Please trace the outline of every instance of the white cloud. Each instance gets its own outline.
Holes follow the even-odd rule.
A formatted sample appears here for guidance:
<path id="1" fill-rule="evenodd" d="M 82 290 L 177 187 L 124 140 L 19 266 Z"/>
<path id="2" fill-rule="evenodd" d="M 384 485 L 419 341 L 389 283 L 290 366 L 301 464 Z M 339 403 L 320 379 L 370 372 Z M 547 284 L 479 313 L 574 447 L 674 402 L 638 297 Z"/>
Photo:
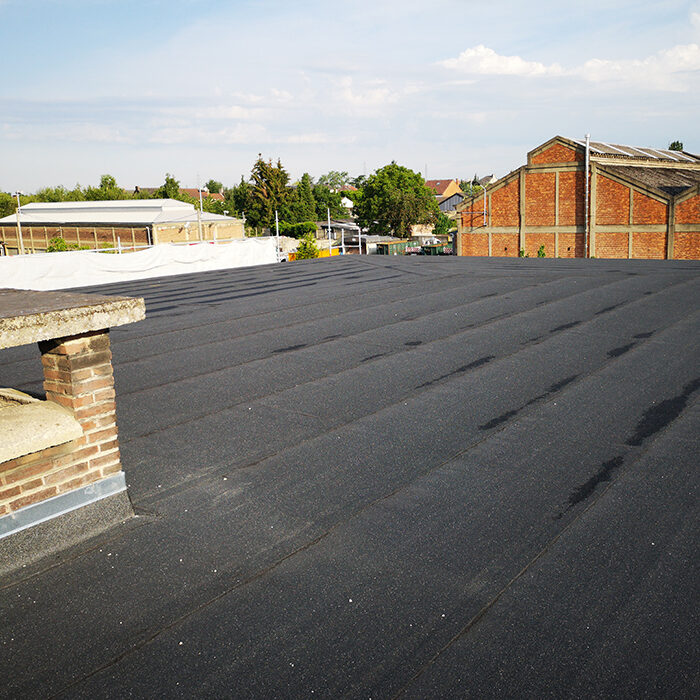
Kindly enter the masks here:
<path id="1" fill-rule="evenodd" d="M 677 91 L 687 91 L 690 87 L 690 73 L 700 71 L 700 45 L 696 44 L 674 46 L 643 59 L 619 60 L 592 59 L 572 71 L 592 83 L 614 83 L 660 90 Z"/>
<path id="2" fill-rule="evenodd" d="M 330 143 L 332 140 L 327 134 L 318 132 L 317 133 L 297 134 L 289 136 L 282 140 L 284 143 L 295 144 L 321 144 Z"/>
<path id="3" fill-rule="evenodd" d="M 342 101 L 355 108 L 377 108 L 394 103 L 399 99 L 399 94 L 387 87 L 383 81 L 371 81 L 363 88 L 357 89 L 354 85 L 353 78 L 349 77 L 345 77 L 340 80 L 340 86 L 336 93 L 337 97 Z"/>
<path id="4" fill-rule="evenodd" d="M 212 145 L 223 144 L 248 144 L 270 141 L 267 131 L 263 125 L 257 124 L 238 124 L 222 129 L 210 129 L 198 127 L 178 128 L 169 128 L 157 130 L 151 134 L 149 139 L 150 143 L 167 144 L 208 144 Z"/>
<path id="5" fill-rule="evenodd" d="M 518 56 L 506 56 L 498 54 L 492 49 L 482 45 L 466 49 L 456 58 L 447 59 L 438 63 L 444 67 L 462 72 L 483 75 L 505 75 L 533 77 L 559 75 L 563 74 L 563 69 L 556 63 L 548 65 L 538 62 L 528 61 Z"/>
<path id="6" fill-rule="evenodd" d="M 642 59 L 628 59 L 614 60 L 595 58 L 588 60 L 581 65 L 566 69 L 555 63 L 548 65 L 538 62 L 528 61 L 518 56 L 501 56 L 490 48 L 480 45 L 463 51 L 458 57 L 441 61 L 439 65 L 459 72 L 477 75 L 494 75 L 542 78 L 567 76 L 581 78 L 589 82 L 599 84 L 615 84 L 667 91 L 689 91 L 692 78 L 690 74 L 700 71 L 700 45 L 694 43 L 685 45 L 678 45 Z M 700 21 L 700 14 L 693 13 L 692 22 Z"/>
<path id="7" fill-rule="evenodd" d="M 697 33 L 700 33 L 700 12 L 691 12 L 690 18 L 691 24 Z"/>
<path id="8" fill-rule="evenodd" d="M 231 106 L 220 105 L 220 106 L 209 107 L 201 109 L 195 111 L 193 116 L 198 119 L 232 119 L 243 120 L 260 117 L 259 116 L 261 110 L 253 110 L 235 105 Z"/>

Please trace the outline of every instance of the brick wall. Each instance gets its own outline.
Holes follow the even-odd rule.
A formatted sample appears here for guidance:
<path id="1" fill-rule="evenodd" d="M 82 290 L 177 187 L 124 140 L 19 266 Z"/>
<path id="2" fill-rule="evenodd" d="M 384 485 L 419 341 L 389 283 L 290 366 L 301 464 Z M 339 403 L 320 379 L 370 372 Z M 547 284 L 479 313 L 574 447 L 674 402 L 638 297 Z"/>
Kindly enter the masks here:
<path id="1" fill-rule="evenodd" d="M 634 232 L 632 238 L 632 258 L 653 259 L 665 259 L 667 252 L 667 237 L 665 233 L 643 232 Z"/>
<path id="2" fill-rule="evenodd" d="M 597 191 L 596 224 L 601 226 L 612 225 L 629 225 L 629 188 L 622 184 L 612 180 L 600 174 L 597 179 Z"/>
<path id="3" fill-rule="evenodd" d="M 541 245 L 545 245 L 545 253 L 546 257 L 555 257 L 555 237 L 554 233 L 536 232 L 538 233 L 528 232 L 525 235 L 525 245 L 524 247 L 525 253 L 531 257 L 537 257 L 537 253 Z"/>
<path id="4" fill-rule="evenodd" d="M 470 256 L 488 256 L 488 234 L 482 233 L 467 233 L 462 238 L 462 254 Z"/>
<path id="5" fill-rule="evenodd" d="M 559 233 L 559 257 L 563 258 L 578 257 L 584 257 L 585 238 L 583 233 L 578 234 L 574 233 Z"/>
<path id="6" fill-rule="evenodd" d="M 585 225 L 585 173 L 581 172 L 560 172 L 559 177 L 559 226 Z"/>
<path id="7" fill-rule="evenodd" d="M 662 224 L 666 224 L 668 220 L 668 205 L 639 192 L 633 191 L 633 224 L 639 225 Z"/>
<path id="8" fill-rule="evenodd" d="M 89 333 L 69 339 L 40 343 L 47 400 L 56 402 L 69 409 L 83 429 L 83 436 L 70 442 L 11 460 L 0 464 L 0 516 L 96 481 L 121 471 L 116 422 L 114 384 L 108 331 Z"/>
<path id="9" fill-rule="evenodd" d="M 691 232 L 684 231 L 682 232 L 676 230 L 674 242 L 674 259 L 700 259 L 700 225 L 697 231 Z"/>
<path id="10" fill-rule="evenodd" d="M 700 225 L 700 193 L 677 204 L 676 208 L 675 219 L 676 224 L 696 224 Z"/>
<path id="11" fill-rule="evenodd" d="M 461 214 L 462 226 L 465 228 L 483 228 L 484 224 L 484 217 L 483 213 L 484 207 L 484 196 L 473 199 L 465 200 L 466 204 L 464 209 Z M 488 216 L 488 208 L 487 210 L 487 218 Z"/>
<path id="12" fill-rule="evenodd" d="M 502 187 L 494 191 L 491 195 L 491 205 L 492 209 L 491 218 L 492 227 L 519 226 L 519 180 L 514 178 Z"/>
<path id="13" fill-rule="evenodd" d="M 519 238 L 518 234 L 492 234 L 492 255 L 496 257 L 517 257 L 519 252 Z"/>
<path id="14" fill-rule="evenodd" d="M 594 256 L 600 258 L 628 258 L 628 249 L 629 241 L 627 232 L 597 232 L 596 237 Z"/>
<path id="15" fill-rule="evenodd" d="M 585 157 L 583 152 L 569 148 L 561 144 L 556 143 L 545 150 L 538 154 L 533 156 L 531 162 L 535 164 L 564 163 L 583 161 Z"/>
<path id="16" fill-rule="evenodd" d="M 552 227 L 555 223 L 555 173 L 551 172 L 542 173 L 536 172 L 528 172 L 525 177 L 525 224 L 531 226 L 547 225 Z"/>

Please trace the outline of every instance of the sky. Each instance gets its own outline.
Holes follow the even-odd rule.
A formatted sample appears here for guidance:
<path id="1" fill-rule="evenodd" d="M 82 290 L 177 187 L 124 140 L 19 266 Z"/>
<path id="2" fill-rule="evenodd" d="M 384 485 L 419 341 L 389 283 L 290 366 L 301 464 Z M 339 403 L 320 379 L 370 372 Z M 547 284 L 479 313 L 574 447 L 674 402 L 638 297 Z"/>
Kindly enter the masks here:
<path id="1" fill-rule="evenodd" d="M 44 186 L 98 184 L 101 174 L 113 174 L 122 187 L 159 186 L 170 172 L 186 187 L 214 178 L 229 186 L 247 177 L 258 154 L 281 161 L 294 180 L 307 171 L 315 178 L 331 170 L 368 175 L 393 160 L 432 179 L 503 175 L 525 163 L 527 152 L 556 135 L 662 148 L 679 139 L 688 151 L 700 153 L 700 0 L 650 2 L 611 0 L 517 2 L 513 0 L 371 0 L 0 0 L 0 190 L 33 192 Z"/>

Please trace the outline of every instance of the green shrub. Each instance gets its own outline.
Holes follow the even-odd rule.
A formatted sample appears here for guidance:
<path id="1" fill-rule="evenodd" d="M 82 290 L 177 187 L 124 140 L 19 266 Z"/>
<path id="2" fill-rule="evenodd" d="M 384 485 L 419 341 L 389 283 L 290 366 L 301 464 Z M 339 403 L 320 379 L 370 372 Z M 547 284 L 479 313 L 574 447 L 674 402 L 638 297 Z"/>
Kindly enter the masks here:
<path id="1" fill-rule="evenodd" d="M 319 256 L 319 251 L 312 233 L 308 232 L 302 236 L 296 252 L 296 260 L 318 258 Z"/>
<path id="2" fill-rule="evenodd" d="M 60 252 L 76 250 L 87 250 L 91 248 L 86 245 L 78 245 L 74 243 L 67 243 L 62 237 L 58 236 L 50 239 L 47 248 L 47 252 Z"/>
<path id="3" fill-rule="evenodd" d="M 317 227 L 315 222 L 309 221 L 296 223 L 293 224 L 284 222 L 279 224 L 279 231 L 281 235 L 298 239 L 302 239 L 306 233 L 315 234 Z"/>
<path id="4" fill-rule="evenodd" d="M 546 257 L 545 249 L 545 245 L 543 243 L 539 248 L 537 252 L 537 256 L 538 258 L 542 258 Z"/>

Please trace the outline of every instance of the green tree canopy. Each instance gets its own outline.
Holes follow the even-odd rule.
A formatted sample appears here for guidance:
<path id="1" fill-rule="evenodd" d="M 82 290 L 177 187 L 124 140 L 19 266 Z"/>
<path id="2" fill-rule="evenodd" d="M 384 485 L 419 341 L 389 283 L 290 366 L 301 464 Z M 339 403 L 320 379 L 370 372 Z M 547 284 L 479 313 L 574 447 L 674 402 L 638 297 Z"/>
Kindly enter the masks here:
<path id="1" fill-rule="evenodd" d="M 246 218 L 252 227 L 273 227 L 275 219 L 275 211 L 278 211 L 279 221 L 290 221 L 290 216 L 288 205 L 289 193 L 287 185 L 289 180 L 289 176 L 278 158 L 277 164 L 273 165 L 271 160 L 265 161 L 260 153 L 251 171 L 250 207 L 246 212 Z"/>
<path id="2" fill-rule="evenodd" d="M 16 200 L 10 193 L 0 192 L 0 217 L 8 216 L 16 212 Z"/>
<path id="3" fill-rule="evenodd" d="M 316 216 L 316 203 L 312 189 L 312 181 L 308 173 L 304 173 L 299 183 L 290 196 L 289 207 L 292 223 L 306 222 L 315 220 Z"/>
<path id="4" fill-rule="evenodd" d="M 111 175 L 105 173 L 101 178 L 99 187 L 88 186 L 84 193 L 84 199 L 89 201 L 112 200 L 121 200 L 130 198 L 130 195 L 126 193 L 124 189 L 118 186 L 115 178 Z"/>
<path id="5" fill-rule="evenodd" d="M 71 191 L 61 185 L 54 187 L 46 187 L 39 190 L 34 195 L 35 201 L 44 202 L 82 201 L 85 199 L 85 194 L 79 184 L 77 184 Z"/>
<path id="6" fill-rule="evenodd" d="M 174 176 L 169 173 L 166 173 L 164 184 L 155 192 L 155 198 L 162 199 L 178 199 L 180 192 L 180 184 L 178 180 L 176 180 Z"/>
<path id="7" fill-rule="evenodd" d="M 239 184 L 224 191 L 225 203 L 224 209 L 228 210 L 231 215 L 235 214 L 241 216 L 246 215 L 250 211 L 252 186 L 242 178 Z"/>
<path id="8" fill-rule="evenodd" d="M 342 205 L 342 194 L 339 192 L 335 192 L 325 185 L 317 184 L 313 186 L 313 196 L 316 203 L 316 220 L 325 220 L 330 210 L 330 216 L 334 218 L 341 218 L 347 216 L 347 212 Z"/>
<path id="9" fill-rule="evenodd" d="M 451 231 L 456 228 L 456 224 L 445 214 L 443 212 L 439 212 L 433 231 L 433 234 L 437 236 L 440 235 L 447 235 Z"/>
<path id="10" fill-rule="evenodd" d="M 312 233 L 308 232 L 301 237 L 296 253 L 296 260 L 319 258 L 319 251 L 314 237 Z"/>
<path id="11" fill-rule="evenodd" d="M 348 173 L 344 171 L 334 171 L 332 170 L 327 173 L 319 177 L 316 184 L 324 185 L 330 189 L 339 191 L 345 188 L 349 184 L 350 180 Z"/>
<path id="12" fill-rule="evenodd" d="M 210 193 L 221 193 L 223 187 L 222 183 L 212 179 L 208 180 L 205 185 Z"/>
<path id="13" fill-rule="evenodd" d="M 682 141 L 676 140 L 670 143 L 668 148 L 669 150 L 678 151 L 682 151 L 684 150 L 684 146 Z"/>
<path id="14" fill-rule="evenodd" d="M 353 210 L 361 226 L 368 229 L 371 234 L 394 235 L 405 238 L 409 237 L 412 224 L 435 223 L 439 210 L 436 200 L 431 190 L 427 188 L 421 175 L 407 168 L 393 162 L 379 170 L 368 178 L 361 198 Z"/>

